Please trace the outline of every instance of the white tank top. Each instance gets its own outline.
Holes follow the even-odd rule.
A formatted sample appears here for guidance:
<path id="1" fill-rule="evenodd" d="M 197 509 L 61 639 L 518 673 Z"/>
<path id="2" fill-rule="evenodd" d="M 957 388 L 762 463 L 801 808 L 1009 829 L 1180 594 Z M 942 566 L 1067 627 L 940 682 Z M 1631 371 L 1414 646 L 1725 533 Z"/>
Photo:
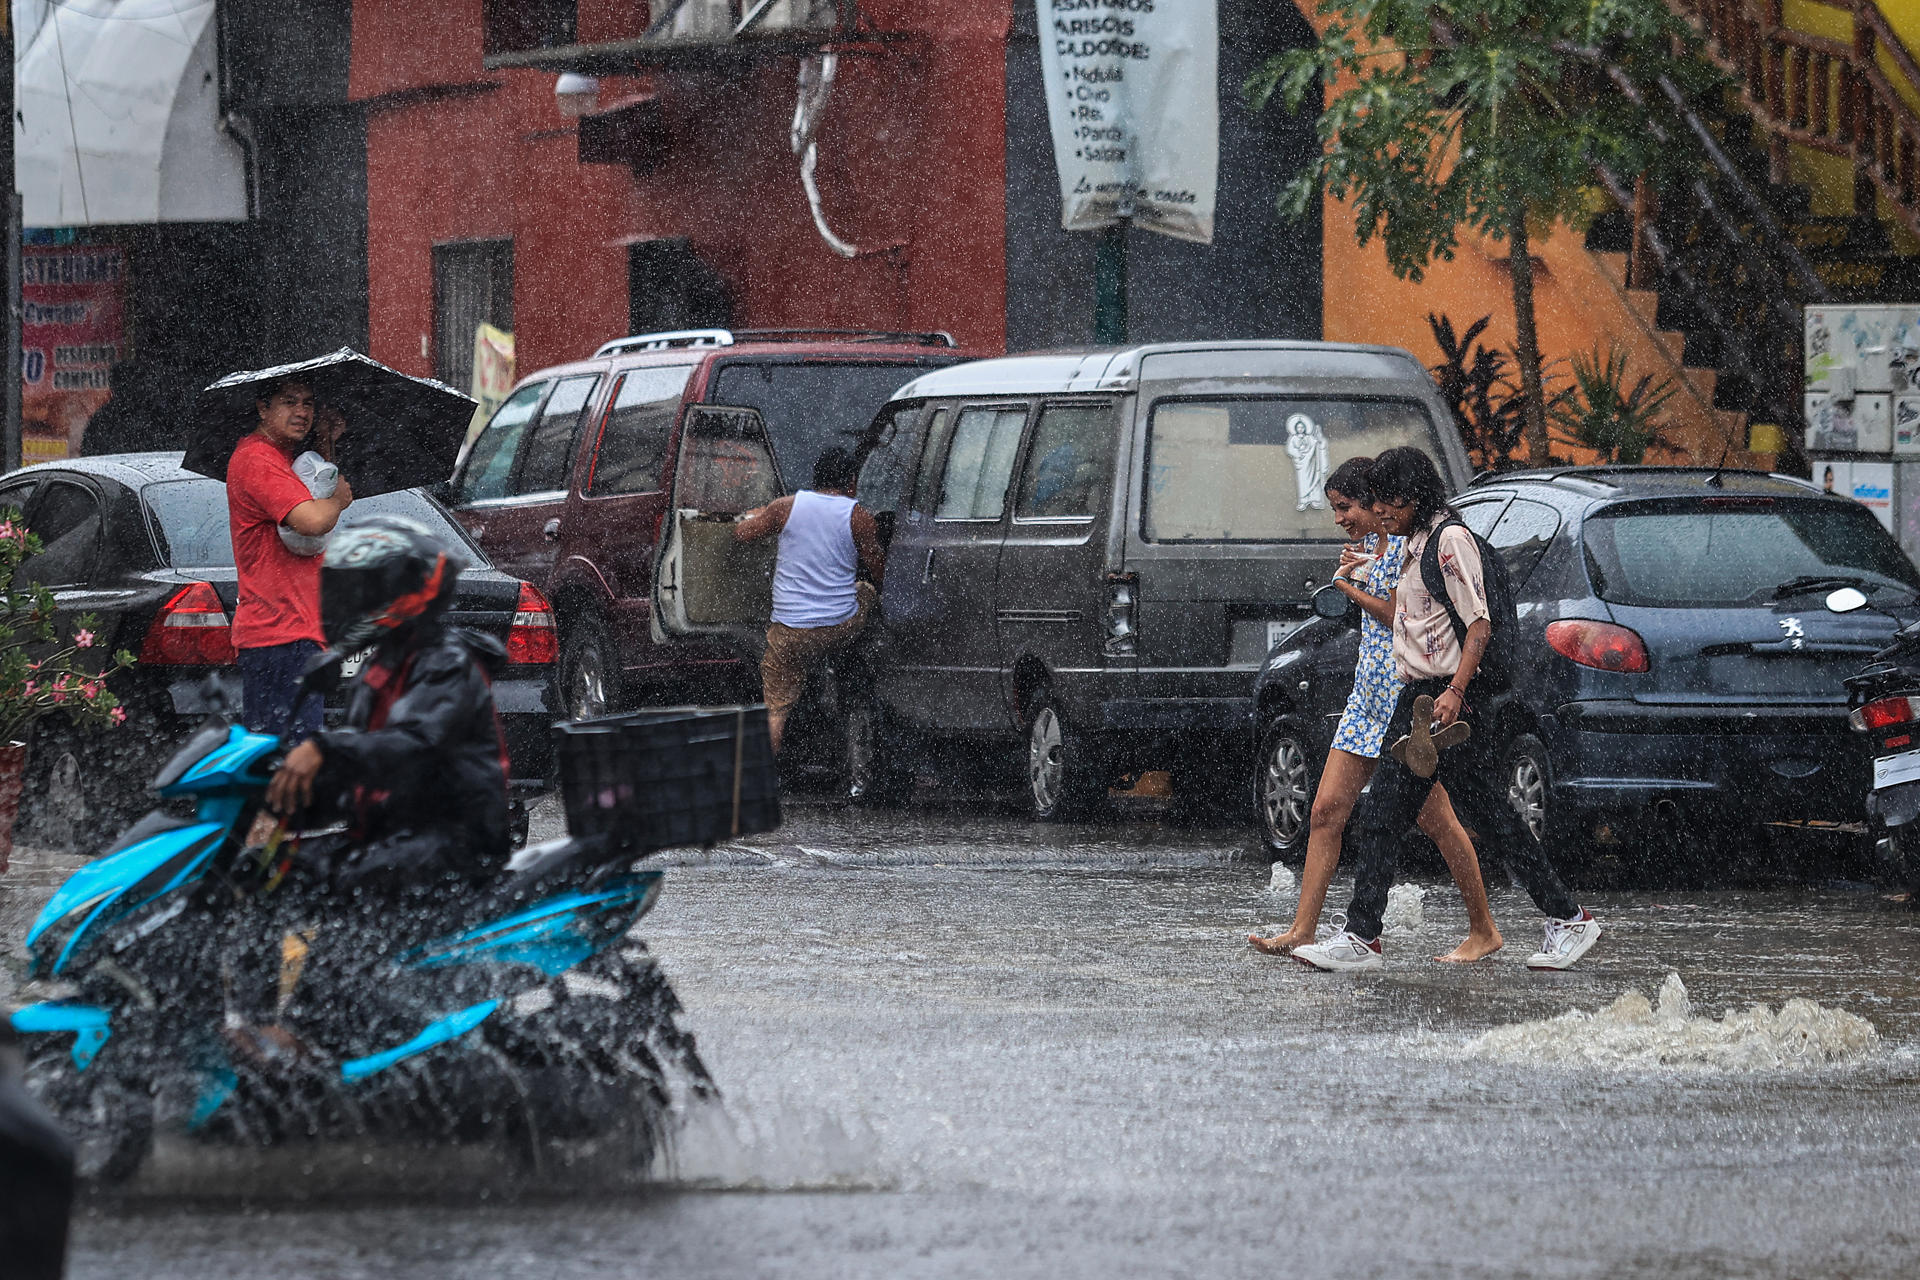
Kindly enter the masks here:
<path id="1" fill-rule="evenodd" d="M 797 492 L 780 537 L 773 586 L 772 620 L 794 628 L 815 628 L 836 625 L 852 617 L 857 610 L 855 583 L 857 556 L 849 519 L 855 503 L 852 498 L 804 490 Z"/>

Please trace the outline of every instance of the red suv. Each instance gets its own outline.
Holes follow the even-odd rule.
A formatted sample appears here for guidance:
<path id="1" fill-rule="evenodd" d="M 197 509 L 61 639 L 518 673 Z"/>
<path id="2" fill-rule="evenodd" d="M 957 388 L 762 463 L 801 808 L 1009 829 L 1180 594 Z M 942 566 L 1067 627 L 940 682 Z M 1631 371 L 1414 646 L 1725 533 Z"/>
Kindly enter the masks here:
<path id="1" fill-rule="evenodd" d="M 757 690 L 756 658 L 769 608 L 772 543 L 736 546 L 710 517 L 746 510 L 809 481 L 816 459 L 833 447 L 857 448 L 876 413 L 899 387 L 928 370 L 967 360 L 947 334 L 715 329 L 639 335 L 608 342 L 585 361 L 544 369 L 522 381 L 471 443 L 451 479 L 450 505 L 499 569 L 539 586 L 557 610 L 560 642 L 559 709 L 576 718 L 666 697 L 736 696 Z M 687 557 L 730 586 L 692 602 L 678 590 Z"/>

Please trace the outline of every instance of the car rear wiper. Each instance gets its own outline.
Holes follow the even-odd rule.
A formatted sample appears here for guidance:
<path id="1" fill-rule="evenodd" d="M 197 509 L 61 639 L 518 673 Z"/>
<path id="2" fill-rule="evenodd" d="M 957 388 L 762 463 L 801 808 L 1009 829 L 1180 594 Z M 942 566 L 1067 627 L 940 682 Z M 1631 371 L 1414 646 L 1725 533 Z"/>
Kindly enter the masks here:
<path id="1" fill-rule="evenodd" d="M 1803 575 L 1779 584 L 1772 591 L 1770 599 L 1777 600 L 1821 590 L 1829 590 L 1844 587 L 1863 587 L 1867 581 L 1862 577 L 1842 575 Z"/>

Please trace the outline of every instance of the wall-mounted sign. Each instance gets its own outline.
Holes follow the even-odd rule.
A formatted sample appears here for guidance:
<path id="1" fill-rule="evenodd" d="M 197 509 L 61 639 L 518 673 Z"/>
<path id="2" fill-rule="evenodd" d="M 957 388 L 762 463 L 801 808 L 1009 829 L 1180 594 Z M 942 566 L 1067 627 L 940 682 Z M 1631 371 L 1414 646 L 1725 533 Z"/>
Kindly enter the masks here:
<path id="1" fill-rule="evenodd" d="M 80 245 L 55 247 L 27 246 L 22 248 L 22 461 L 30 463 L 77 455 L 87 421 L 110 396 L 110 372 L 124 350 L 124 253 L 118 246 Z"/>
<path id="2" fill-rule="evenodd" d="M 1194 242 L 1211 243 L 1218 162 L 1218 26 L 1215 0 L 1154 3 L 1150 0 L 1038 0 L 1039 35 L 1052 138 L 1063 198 L 1063 226 L 1068 230 L 1099 230 L 1127 218 L 1140 227 Z"/>

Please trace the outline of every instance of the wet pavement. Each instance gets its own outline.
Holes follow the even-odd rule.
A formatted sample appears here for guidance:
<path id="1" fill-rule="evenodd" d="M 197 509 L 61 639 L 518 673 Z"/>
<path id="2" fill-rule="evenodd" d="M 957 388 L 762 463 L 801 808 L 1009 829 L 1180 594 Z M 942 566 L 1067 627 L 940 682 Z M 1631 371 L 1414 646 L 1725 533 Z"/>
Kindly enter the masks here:
<path id="1" fill-rule="evenodd" d="M 1920 922 L 1864 888 L 1613 892 L 1586 895 L 1610 931 L 1578 971 L 1541 976 L 1520 963 L 1539 941 L 1538 917 L 1520 892 L 1497 882 L 1492 899 L 1509 945 L 1496 960 L 1465 968 L 1429 963 L 1465 929 L 1457 897 L 1433 875 L 1419 931 L 1387 940 L 1388 968 L 1359 978 L 1318 974 L 1250 952 L 1243 934 L 1289 917 L 1241 832 L 1144 815 L 1086 826 L 1037 827 L 989 800 L 971 799 L 890 815 L 799 804 L 777 837 L 669 859 L 668 889 L 643 930 L 683 999 L 726 1103 L 690 1118 L 672 1165 L 638 1187 L 625 1178 L 504 1186 L 476 1160 L 438 1153 L 333 1152 L 326 1159 L 168 1153 L 131 1193 L 92 1201 L 76 1223 L 72 1274 L 79 1277 L 860 1276 L 981 1275 L 1912 1276 L 1920 1263 Z M 1669 972 L 1682 974 L 1697 1013 L 1807 997 L 1871 1020 L 1880 1045 L 1848 1065 L 1782 1070 L 1557 1065 L 1471 1056 L 1473 1038 L 1498 1026 L 1606 1006 L 1630 986 L 1651 997 Z M 11 940 L 33 869 L 0 902 Z"/>

